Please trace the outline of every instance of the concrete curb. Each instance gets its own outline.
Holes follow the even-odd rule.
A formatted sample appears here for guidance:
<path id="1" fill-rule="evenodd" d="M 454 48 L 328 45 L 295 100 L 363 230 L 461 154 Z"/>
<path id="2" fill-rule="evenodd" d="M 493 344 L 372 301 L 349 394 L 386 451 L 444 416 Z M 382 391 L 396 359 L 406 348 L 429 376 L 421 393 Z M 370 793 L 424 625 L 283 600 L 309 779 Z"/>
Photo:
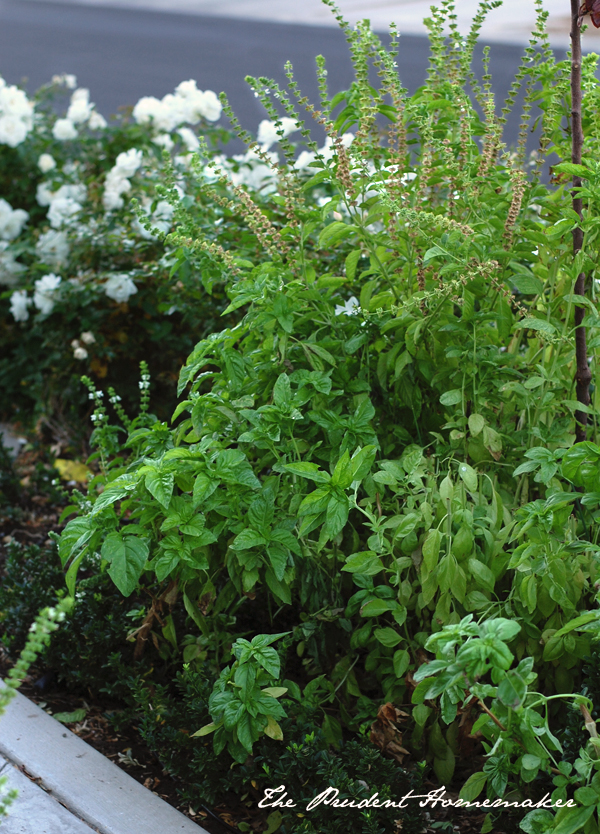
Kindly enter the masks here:
<path id="1" fill-rule="evenodd" d="M 64 807 L 50 794 L 45 792 L 39 785 L 29 779 L 12 764 L 0 757 L 0 776 L 8 778 L 8 787 L 17 789 L 18 797 L 9 807 L 8 816 L 1 821 L 1 834 L 93 834 L 94 830 Z"/>
<path id="2" fill-rule="evenodd" d="M 147 789 L 18 692 L 0 721 L 0 753 L 13 763 L 24 766 L 28 773 L 40 780 L 41 785 L 78 817 L 103 834 L 207 834 L 207 832 Z"/>

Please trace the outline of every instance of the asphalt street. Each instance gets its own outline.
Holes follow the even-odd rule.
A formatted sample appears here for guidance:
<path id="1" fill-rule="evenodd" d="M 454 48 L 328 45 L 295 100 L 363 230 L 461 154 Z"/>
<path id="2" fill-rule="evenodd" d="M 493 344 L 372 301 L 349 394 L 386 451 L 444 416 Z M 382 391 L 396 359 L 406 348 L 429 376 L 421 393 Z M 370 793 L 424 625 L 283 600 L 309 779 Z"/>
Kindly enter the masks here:
<path id="1" fill-rule="evenodd" d="M 10 84 L 25 81 L 30 93 L 57 73 L 75 73 L 80 86 L 88 87 L 100 112 L 109 117 L 120 106 L 134 104 L 142 95 L 164 96 L 183 80 L 194 78 L 200 88 L 226 92 L 242 124 L 253 131 L 266 113 L 244 80 L 246 75 L 267 76 L 284 83 L 284 62 L 291 60 L 301 89 L 313 102 L 318 99 L 313 57 L 322 53 L 327 60 L 330 91 L 348 88 L 353 76 L 347 45 L 341 31 L 330 27 L 131 9 L 16 0 L 0 0 L 0 73 Z M 428 41 L 419 35 L 402 36 L 398 72 L 409 91 L 415 90 L 425 79 L 428 57 Z M 498 99 L 506 94 L 523 49 L 518 46 L 493 44 L 491 67 Z M 518 113 L 508 125 L 508 138 L 518 135 Z"/>

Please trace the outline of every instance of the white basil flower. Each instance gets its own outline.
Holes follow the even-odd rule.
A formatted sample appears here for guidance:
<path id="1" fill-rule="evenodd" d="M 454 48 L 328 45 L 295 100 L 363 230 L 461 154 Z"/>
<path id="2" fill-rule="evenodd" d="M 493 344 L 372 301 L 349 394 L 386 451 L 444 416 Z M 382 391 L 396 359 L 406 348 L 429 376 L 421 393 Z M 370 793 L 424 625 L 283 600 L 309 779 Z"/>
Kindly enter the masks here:
<path id="1" fill-rule="evenodd" d="M 346 301 L 344 305 L 336 305 L 334 312 L 336 316 L 343 314 L 349 316 L 354 315 L 359 313 L 361 309 L 359 301 L 356 297 L 352 296 Z"/>

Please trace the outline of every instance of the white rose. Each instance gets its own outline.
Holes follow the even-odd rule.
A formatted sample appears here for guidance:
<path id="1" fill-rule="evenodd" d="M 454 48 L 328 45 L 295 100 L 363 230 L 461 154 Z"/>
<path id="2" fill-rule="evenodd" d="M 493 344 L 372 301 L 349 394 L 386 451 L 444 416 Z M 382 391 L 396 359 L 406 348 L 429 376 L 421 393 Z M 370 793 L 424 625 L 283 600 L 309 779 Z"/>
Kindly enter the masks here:
<path id="1" fill-rule="evenodd" d="M 27 270 L 26 266 L 16 261 L 13 252 L 7 250 L 9 243 L 5 241 L 0 241 L 0 283 L 10 287 L 17 283 L 19 274 Z"/>
<path id="2" fill-rule="evenodd" d="M 257 141 L 263 146 L 264 150 L 268 150 L 272 145 L 280 140 L 279 130 L 283 133 L 283 137 L 289 136 L 292 132 L 297 131 L 299 127 L 295 119 L 287 117 L 282 117 L 280 127 L 274 122 L 267 120 L 261 121 L 258 128 Z"/>
<path id="3" fill-rule="evenodd" d="M 18 236 L 29 217 L 28 213 L 21 209 L 13 209 L 7 201 L 0 197 L 0 239 L 8 241 L 13 239 Z"/>
<path id="4" fill-rule="evenodd" d="M 15 148 L 24 141 L 27 135 L 28 131 L 27 125 L 17 116 L 9 113 L 0 117 L 0 144 L 5 144 L 10 147 Z"/>
<path id="5" fill-rule="evenodd" d="M 138 291 L 136 286 L 132 279 L 126 274 L 114 274 L 109 277 L 104 286 L 105 295 L 119 303 L 127 302 L 130 296 L 134 294 Z"/>
<path id="6" fill-rule="evenodd" d="M 54 297 L 62 278 L 52 273 L 43 276 L 42 278 L 35 281 L 35 289 L 33 299 L 34 306 L 44 314 L 50 314 L 54 306 Z"/>
<path id="7" fill-rule="evenodd" d="M 217 95 L 212 90 L 206 90 L 202 95 L 201 101 L 199 102 L 198 111 L 207 121 L 216 121 L 220 118 L 222 111 L 222 105 Z"/>
<path id="8" fill-rule="evenodd" d="M 199 141 L 195 133 L 188 127 L 181 127 L 177 130 L 184 144 L 189 152 L 194 152 L 198 149 L 199 145 Z"/>
<path id="9" fill-rule="evenodd" d="M 75 359 L 82 360 L 86 359 L 88 356 L 88 352 L 83 346 L 79 346 L 74 348 L 74 352 L 73 354 Z"/>
<path id="10" fill-rule="evenodd" d="M 71 119 L 67 118 L 62 118 L 56 120 L 52 131 L 54 138 L 60 141 L 75 139 L 78 135 L 76 127 Z"/>
<path id="11" fill-rule="evenodd" d="M 31 302 L 25 290 L 18 290 L 12 293 L 10 301 L 10 311 L 16 321 L 20 322 L 25 321 L 29 318 L 29 313 L 27 309 Z"/>
<path id="12" fill-rule="evenodd" d="M 47 216 L 51 226 L 56 229 L 60 228 L 63 224 L 67 225 L 73 221 L 75 217 L 82 209 L 82 205 L 77 201 L 71 197 L 60 197 L 52 200 Z"/>
<path id="13" fill-rule="evenodd" d="M 142 97 L 133 108 L 133 117 L 138 124 L 148 124 L 151 120 L 155 120 L 161 116 L 164 110 L 164 107 L 161 101 L 154 97 Z"/>
<path id="14" fill-rule="evenodd" d="M 52 170 L 56 167 L 56 162 L 52 156 L 48 153 L 44 153 L 39 156 L 38 162 L 38 166 L 43 173 L 46 173 Z"/>
<path id="15" fill-rule="evenodd" d="M 99 113 L 94 110 L 89 118 L 88 125 L 91 130 L 98 130 L 103 129 L 107 127 L 107 123 L 104 117 Z"/>
<path id="16" fill-rule="evenodd" d="M 92 112 L 94 105 L 89 103 L 89 89 L 81 88 L 74 91 L 71 97 L 71 102 L 67 112 L 67 119 L 69 119 L 75 124 L 79 124 L 88 120 Z"/>
<path id="17" fill-rule="evenodd" d="M 52 83 L 58 85 L 67 87 L 69 89 L 74 89 L 77 84 L 77 80 L 75 75 L 71 74 L 63 74 L 59 75 L 54 75 L 52 78 Z"/>
<path id="18" fill-rule="evenodd" d="M 153 143 L 164 148 L 169 151 L 174 147 L 174 143 L 169 134 L 165 133 L 157 136 L 152 139 Z"/>
<path id="19" fill-rule="evenodd" d="M 36 244 L 36 251 L 41 261 L 51 266 L 58 266 L 63 264 L 68 258 L 70 249 L 66 232 L 51 229 L 41 235 Z"/>
<path id="20" fill-rule="evenodd" d="M 131 177 L 139 168 L 142 163 L 142 159 L 143 155 L 142 151 L 132 148 L 126 152 L 123 152 L 118 155 L 113 170 L 117 169 L 119 173 L 122 177 Z"/>
<path id="21" fill-rule="evenodd" d="M 81 333 L 81 341 L 88 345 L 90 345 L 96 342 L 96 339 L 91 331 L 86 331 Z"/>

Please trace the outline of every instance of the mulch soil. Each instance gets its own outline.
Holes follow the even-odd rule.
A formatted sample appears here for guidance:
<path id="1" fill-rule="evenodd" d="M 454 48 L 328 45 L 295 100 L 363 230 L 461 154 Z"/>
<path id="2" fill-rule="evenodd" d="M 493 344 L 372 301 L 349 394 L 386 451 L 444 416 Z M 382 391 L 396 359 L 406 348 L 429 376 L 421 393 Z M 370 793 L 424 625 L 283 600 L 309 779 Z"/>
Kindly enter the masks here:
<path id="1" fill-rule="evenodd" d="M 257 809 L 249 809 L 240 802 L 228 802 L 214 808 L 200 807 L 195 808 L 182 803 L 178 792 L 179 782 L 165 771 L 158 757 L 147 745 L 133 726 L 116 731 L 111 717 L 123 707 L 99 698 L 92 692 L 85 698 L 60 689 L 34 665 L 20 689 L 23 694 L 50 714 L 70 713 L 83 708 L 86 712 L 84 720 L 65 726 L 155 794 L 206 830 L 210 834 L 222 834 L 239 831 L 238 823 L 245 822 L 256 832 L 264 830 L 265 813 Z M 19 455 L 16 471 L 23 490 L 18 514 L 4 514 L 0 507 L 0 577 L 3 567 L 5 545 L 12 540 L 25 544 L 44 545 L 51 530 L 60 530 L 59 518 L 62 507 L 54 505 L 46 494 L 36 494 L 36 477 L 45 454 L 39 446 Z M 423 834 L 433 834 L 457 832 L 461 834 L 479 834 L 486 815 L 475 810 L 437 808 L 426 812 Z M 500 827 L 497 823 L 488 834 L 522 834 L 517 817 L 504 815 Z M 457 782 L 461 784 L 476 767 L 472 759 L 457 768 L 466 774 L 458 773 Z M 0 643 L 0 675 L 5 675 L 11 665 Z M 435 790 L 437 783 L 426 781 L 422 793 Z M 447 798 L 457 798 L 458 791 L 448 791 Z M 43 463 L 43 468 L 51 470 L 49 463 Z"/>

